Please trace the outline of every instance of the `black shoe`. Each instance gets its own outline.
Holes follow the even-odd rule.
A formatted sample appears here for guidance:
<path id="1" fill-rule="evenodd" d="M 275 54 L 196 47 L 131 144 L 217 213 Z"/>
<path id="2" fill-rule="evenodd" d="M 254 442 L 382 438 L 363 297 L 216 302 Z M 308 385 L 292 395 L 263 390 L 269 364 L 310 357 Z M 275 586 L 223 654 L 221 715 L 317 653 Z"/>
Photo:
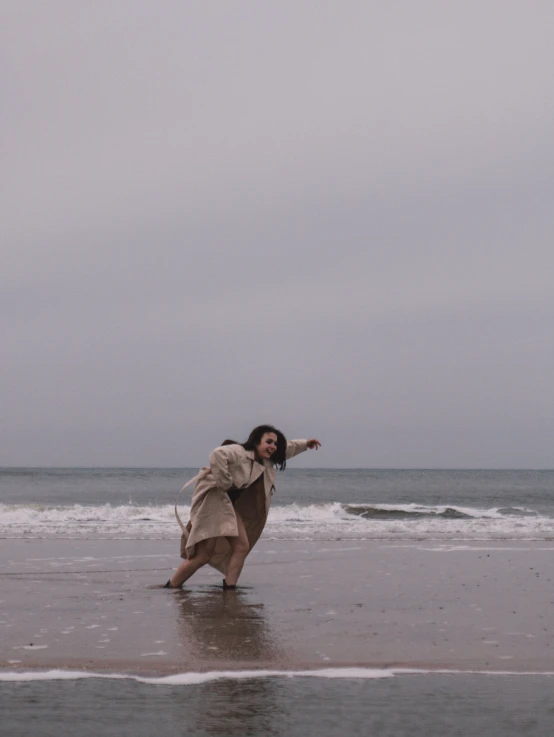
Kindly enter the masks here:
<path id="1" fill-rule="evenodd" d="M 227 584 L 225 578 L 223 581 L 223 589 L 226 590 L 236 590 L 236 585 L 229 585 Z"/>

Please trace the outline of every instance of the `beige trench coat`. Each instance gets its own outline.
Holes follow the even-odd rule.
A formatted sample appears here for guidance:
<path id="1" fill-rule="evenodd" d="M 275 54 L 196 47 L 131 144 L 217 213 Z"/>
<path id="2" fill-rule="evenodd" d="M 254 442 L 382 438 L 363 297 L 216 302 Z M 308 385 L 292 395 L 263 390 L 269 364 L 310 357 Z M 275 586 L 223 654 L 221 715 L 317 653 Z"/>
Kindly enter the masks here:
<path id="1" fill-rule="evenodd" d="M 231 551 L 230 545 L 225 538 L 239 536 L 235 509 L 226 491 L 232 487 L 244 488 L 253 484 L 263 475 L 263 483 L 237 499 L 236 508 L 243 520 L 251 549 L 259 538 L 267 520 L 276 474 L 275 465 L 269 460 L 255 461 L 255 451 L 247 451 L 240 444 L 217 447 L 210 456 L 210 465 L 201 469 L 197 477 L 191 508 L 190 521 L 183 530 L 182 557 L 187 559 L 194 558 L 197 543 L 209 538 L 217 538 L 215 551 L 209 563 L 225 575 Z M 287 443 L 286 458 L 289 459 L 307 450 L 307 440 L 292 440 Z"/>

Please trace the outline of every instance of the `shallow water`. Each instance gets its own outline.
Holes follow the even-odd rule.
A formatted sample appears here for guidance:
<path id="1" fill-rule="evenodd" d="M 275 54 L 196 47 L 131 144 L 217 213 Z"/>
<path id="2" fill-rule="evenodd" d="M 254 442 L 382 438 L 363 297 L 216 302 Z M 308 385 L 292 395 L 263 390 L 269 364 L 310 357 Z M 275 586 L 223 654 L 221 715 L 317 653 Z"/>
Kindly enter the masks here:
<path id="1" fill-rule="evenodd" d="M 146 685 L 129 679 L 116 681 L 100 679 L 34 682 L 5 682 L 0 684 L 0 703 L 2 734 L 25 737 L 114 735 L 140 737 L 186 735 L 204 736 L 283 735 L 290 737 L 330 737 L 348 735 L 378 735 L 382 737 L 472 737 L 477 734 L 495 737 L 550 737 L 554 732 L 553 677 L 543 676 L 416 674 L 381 679 L 281 677 L 246 679 L 223 679 L 197 685 Z"/>

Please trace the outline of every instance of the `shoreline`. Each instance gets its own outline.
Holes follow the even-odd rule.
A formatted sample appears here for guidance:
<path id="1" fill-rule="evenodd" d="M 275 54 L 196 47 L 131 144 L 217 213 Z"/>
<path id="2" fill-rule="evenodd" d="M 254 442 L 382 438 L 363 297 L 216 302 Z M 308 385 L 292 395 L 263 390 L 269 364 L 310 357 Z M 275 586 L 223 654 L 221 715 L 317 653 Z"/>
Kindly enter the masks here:
<path id="1" fill-rule="evenodd" d="M 198 685 L 220 680 L 244 680 L 273 678 L 319 678 L 333 680 L 340 679 L 375 680 L 413 676 L 458 676 L 462 677 L 475 676 L 508 678 L 519 677 L 536 677 L 554 678 L 554 671 L 511 671 L 489 670 L 458 670 L 443 668 L 434 669 L 393 667 L 387 668 L 349 665 L 344 667 L 309 668 L 290 670 L 283 669 L 279 670 L 268 667 L 220 670 L 176 671 L 163 669 L 156 671 L 124 670 L 120 672 L 115 669 L 107 670 L 74 670 L 62 667 L 56 668 L 30 668 L 26 671 L 16 670 L 0 669 L 0 683 L 87 680 L 93 679 L 112 680 L 129 680 L 152 685 Z"/>
<path id="2" fill-rule="evenodd" d="M 0 596 L 0 671 L 18 674 L 58 669 L 92 674 L 163 677 L 168 675 L 255 671 L 301 672 L 354 668 L 389 672 L 533 674 L 552 674 L 551 611 L 554 597 L 550 572 L 553 543 L 482 541 L 460 545 L 442 542 L 312 541 L 261 540 L 249 556 L 237 592 L 222 592 L 220 574 L 208 568 L 200 571 L 183 591 L 168 591 L 160 588 L 178 562 L 178 541 L 128 540 L 0 540 L 2 592 Z"/>

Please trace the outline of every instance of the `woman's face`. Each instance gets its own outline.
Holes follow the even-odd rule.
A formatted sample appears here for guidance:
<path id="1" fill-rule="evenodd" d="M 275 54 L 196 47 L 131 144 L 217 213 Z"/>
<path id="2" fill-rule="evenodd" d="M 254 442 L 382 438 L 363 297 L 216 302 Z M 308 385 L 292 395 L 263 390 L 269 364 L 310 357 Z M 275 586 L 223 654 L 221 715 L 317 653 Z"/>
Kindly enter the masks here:
<path id="1" fill-rule="evenodd" d="M 265 459 L 269 460 L 277 449 L 277 441 L 278 439 L 276 433 L 264 433 L 259 443 L 256 447 L 256 453 L 260 459 Z"/>

